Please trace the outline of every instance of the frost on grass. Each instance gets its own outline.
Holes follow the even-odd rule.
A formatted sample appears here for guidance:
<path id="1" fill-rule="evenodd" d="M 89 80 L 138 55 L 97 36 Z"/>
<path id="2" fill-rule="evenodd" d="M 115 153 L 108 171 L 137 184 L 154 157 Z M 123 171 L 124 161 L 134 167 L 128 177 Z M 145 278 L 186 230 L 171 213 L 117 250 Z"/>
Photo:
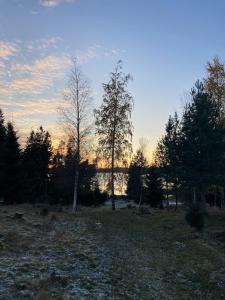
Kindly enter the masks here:
<path id="1" fill-rule="evenodd" d="M 6 300 L 33 299 L 37 300 L 54 299 L 58 300 L 71 299 L 221 299 L 224 291 L 221 287 L 221 282 L 224 272 L 216 272 L 225 268 L 224 255 L 220 244 L 216 245 L 215 241 L 206 239 L 207 234 L 195 238 L 192 231 L 183 220 L 183 216 L 168 212 L 139 216 L 127 210 L 113 212 L 97 210 L 83 210 L 74 216 L 65 212 L 50 212 L 47 216 L 40 215 L 37 208 L 21 206 L 20 208 L 14 207 L 3 208 L 0 212 L 0 300 Z M 19 211 L 20 217 L 15 217 Z"/>

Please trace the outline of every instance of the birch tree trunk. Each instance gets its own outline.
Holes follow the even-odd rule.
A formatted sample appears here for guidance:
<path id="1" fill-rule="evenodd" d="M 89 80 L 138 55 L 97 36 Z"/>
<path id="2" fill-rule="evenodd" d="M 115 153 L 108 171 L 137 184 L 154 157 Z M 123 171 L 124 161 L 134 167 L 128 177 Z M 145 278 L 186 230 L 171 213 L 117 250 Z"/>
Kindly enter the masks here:
<path id="1" fill-rule="evenodd" d="M 114 164 L 115 148 L 115 124 L 114 126 L 113 136 L 112 149 L 112 156 L 111 160 L 112 158 L 111 165 L 111 189 L 112 205 L 112 210 L 115 210 L 115 198 L 114 191 L 115 193 L 114 188 Z"/>

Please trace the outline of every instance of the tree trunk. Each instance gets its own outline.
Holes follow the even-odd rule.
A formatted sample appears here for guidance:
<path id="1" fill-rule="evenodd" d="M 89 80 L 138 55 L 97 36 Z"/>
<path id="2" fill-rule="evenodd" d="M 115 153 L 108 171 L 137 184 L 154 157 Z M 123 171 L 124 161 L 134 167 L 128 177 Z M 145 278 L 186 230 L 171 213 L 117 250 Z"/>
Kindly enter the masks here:
<path id="1" fill-rule="evenodd" d="M 115 203 L 114 188 L 114 145 L 112 151 L 112 156 L 111 171 L 111 192 L 112 206 L 112 210 L 115 210 Z"/>
<path id="2" fill-rule="evenodd" d="M 142 193 L 143 187 L 142 186 L 142 182 L 141 180 L 141 185 L 140 196 L 139 201 L 138 208 L 139 210 L 142 202 Z"/>
<path id="3" fill-rule="evenodd" d="M 175 210 L 177 210 L 178 204 L 178 196 L 177 187 L 175 187 Z"/>
<path id="4" fill-rule="evenodd" d="M 169 210 L 169 195 L 168 186 L 168 182 L 166 182 L 166 202 L 167 210 Z"/>
<path id="5" fill-rule="evenodd" d="M 116 117 L 115 117 L 113 130 L 112 143 L 112 152 L 111 156 L 112 154 L 111 161 L 111 189 L 112 205 L 112 209 L 114 212 L 115 208 L 115 203 L 114 186 L 114 173 L 115 169 L 114 171 L 115 165 L 114 167 L 115 161 L 114 162 L 115 158 L 115 140 L 116 124 Z M 116 113 L 115 114 L 116 116 Z"/>
<path id="6" fill-rule="evenodd" d="M 76 159 L 75 174 L 74 191 L 74 195 L 72 212 L 73 212 L 74 214 L 77 209 L 78 188 L 79 180 L 79 175 L 80 157 L 80 121 L 80 117 L 79 98 L 79 89 L 78 80 L 77 82 L 76 90 L 77 114 L 77 123 L 76 127 L 77 135 L 77 147 L 76 151 L 77 151 L 76 155 L 77 155 Z"/>
<path id="7" fill-rule="evenodd" d="M 200 210 L 203 214 L 204 213 L 206 212 L 206 208 L 205 193 L 205 189 L 203 188 L 201 188 L 200 193 Z"/>
<path id="8" fill-rule="evenodd" d="M 196 199 L 196 187 L 194 187 L 193 190 L 193 202 L 194 206 L 195 206 L 197 202 Z"/>
<path id="9" fill-rule="evenodd" d="M 74 214 L 77 209 L 77 201 L 78 189 L 79 173 L 79 161 L 77 164 L 76 162 L 75 178 L 74 186 L 74 190 L 73 205 L 72 211 Z"/>

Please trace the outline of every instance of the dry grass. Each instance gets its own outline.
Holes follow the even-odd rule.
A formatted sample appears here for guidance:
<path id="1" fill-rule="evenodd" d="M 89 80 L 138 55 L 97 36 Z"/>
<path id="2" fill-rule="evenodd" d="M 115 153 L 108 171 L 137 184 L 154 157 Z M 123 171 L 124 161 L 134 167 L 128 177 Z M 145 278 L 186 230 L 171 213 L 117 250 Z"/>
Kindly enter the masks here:
<path id="1" fill-rule="evenodd" d="M 27 206 L 18 207 L 2 207 L 0 213 L 0 300 L 23 299 L 49 300 L 56 299 L 178 299 L 225 299 L 225 240 L 220 232 L 224 231 L 225 211 L 211 210 L 208 215 L 205 232 L 197 233 L 185 224 L 183 211 L 155 211 L 150 215 L 139 216 L 131 210 L 122 210 L 114 212 L 98 209 L 81 209 L 76 216 L 63 212 L 52 211 L 46 217 L 40 216 L 38 209 Z M 13 218 L 17 210 L 23 213 L 23 219 Z"/>

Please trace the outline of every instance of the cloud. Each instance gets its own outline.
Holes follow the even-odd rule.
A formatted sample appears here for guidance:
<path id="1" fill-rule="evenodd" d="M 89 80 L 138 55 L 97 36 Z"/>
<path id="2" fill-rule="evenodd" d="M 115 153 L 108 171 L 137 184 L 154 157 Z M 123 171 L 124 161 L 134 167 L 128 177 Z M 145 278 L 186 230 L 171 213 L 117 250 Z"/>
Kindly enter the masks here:
<path id="1" fill-rule="evenodd" d="M 61 4 L 66 3 L 71 3 L 75 1 L 73 0 L 40 0 L 40 4 L 44 7 L 55 7 Z"/>
<path id="2" fill-rule="evenodd" d="M 11 56 L 15 55 L 18 51 L 17 45 L 14 43 L 0 41 L 0 58 L 7 59 Z"/>
<path id="3" fill-rule="evenodd" d="M 49 38 L 45 38 L 24 42 L 17 40 L 5 42 L 0 40 L 0 105 L 8 120 L 13 119 L 21 137 L 24 141 L 32 128 L 36 128 L 42 124 L 47 129 L 53 134 L 53 139 L 57 141 L 57 135 L 60 136 L 60 132 L 56 128 L 57 110 L 61 103 L 60 96 L 63 88 L 67 79 L 66 75 L 71 67 L 71 57 L 66 53 L 59 49 L 59 45 L 63 40 L 59 37 L 53 37 Z M 79 64 L 84 64 L 94 60 L 110 59 L 116 56 L 120 56 L 125 51 L 115 48 L 107 48 L 100 45 L 94 45 L 84 49 L 78 49 L 73 52 L 78 60 Z"/>
<path id="4" fill-rule="evenodd" d="M 68 68 L 70 64 L 70 59 L 67 55 L 58 56 L 50 55 L 40 59 L 38 59 L 33 62 L 29 64 L 15 64 L 12 68 L 12 72 L 14 75 L 14 80 L 11 81 L 8 87 L 8 90 L 17 94 L 21 94 L 36 95 L 40 94 L 53 86 L 54 82 L 64 77 L 65 73 Z M 1 85 L 0 88 L 1 91 Z"/>
<path id="5" fill-rule="evenodd" d="M 92 60 L 96 58 L 101 59 L 105 57 L 108 58 L 112 57 L 119 56 L 125 53 L 127 51 L 117 48 L 113 49 L 109 49 L 101 46 L 102 45 L 94 45 L 84 50 L 77 50 L 75 54 L 75 55 L 77 58 L 79 63 L 82 64 L 87 63 Z"/>
<path id="6" fill-rule="evenodd" d="M 62 38 L 57 36 L 58 37 L 45 38 L 39 39 L 29 42 L 26 46 L 28 51 L 30 52 L 37 51 L 41 51 L 42 53 L 50 49 L 53 50 L 58 48 L 58 44 L 64 40 Z"/>

